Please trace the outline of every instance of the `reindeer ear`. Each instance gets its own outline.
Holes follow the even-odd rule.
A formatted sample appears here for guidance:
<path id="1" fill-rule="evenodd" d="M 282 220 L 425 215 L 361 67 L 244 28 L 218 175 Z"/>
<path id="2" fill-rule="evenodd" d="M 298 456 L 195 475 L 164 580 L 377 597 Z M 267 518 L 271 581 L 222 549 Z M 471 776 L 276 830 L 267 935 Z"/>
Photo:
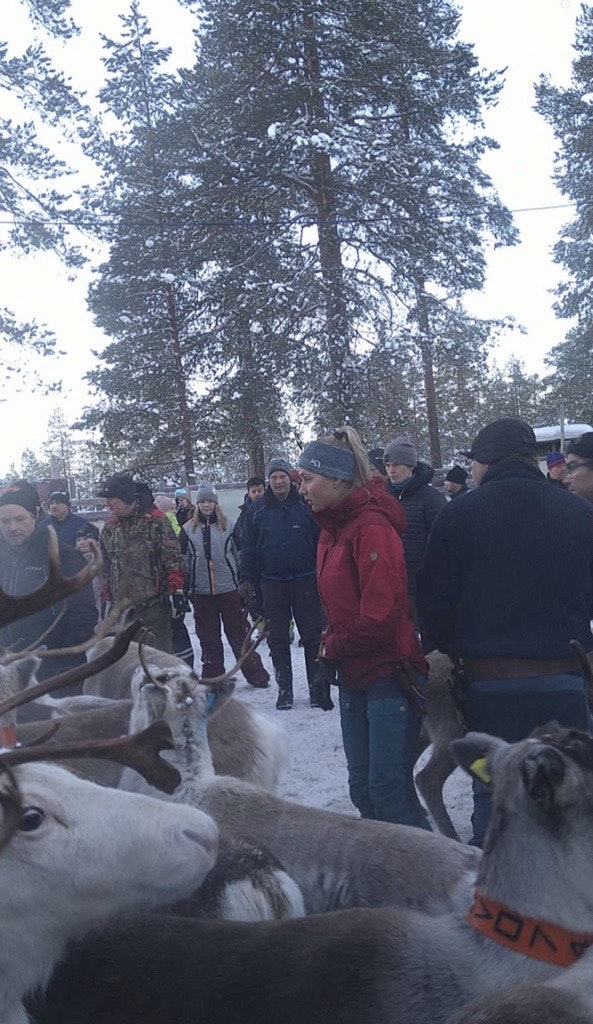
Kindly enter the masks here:
<path id="1" fill-rule="evenodd" d="M 566 768 L 564 759 L 558 751 L 551 747 L 539 747 L 525 757 L 521 764 L 521 776 L 526 790 L 534 801 L 545 813 L 549 813 L 554 806 L 556 801 L 555 797 L 556 789 L 564 780 Z"/>
<path id="2" fill-rule="evenodd" d="M 451 742 L 451 749 L 453 756 L 459 765 L 471 775 L 477 778 L 484 784 L 489 785 L 492 781 L 492 764 L 495 754 L 509 746 L 506 742 L 496 737 L 481 733 L 471 732 L 464 737 Z"/>
<path id="3" fill-rule="evenodd" d="M 23 689 L 32 684 L 32 680 L 41 664 L 41 659 L 32 654 L 22 659 L 17 660 L 14 664 L 19 687 L 19 690 Z M 42 650 L 47 649 L 43 646 Z"/>
<path id="4" fill-rule="evenodd" d="M 208 698 L 207 711 L 209 716 L 217 713 L 232 695 L 235 688 L 235 681 L 226 680 L 209 687 L 210 692 Z"/>

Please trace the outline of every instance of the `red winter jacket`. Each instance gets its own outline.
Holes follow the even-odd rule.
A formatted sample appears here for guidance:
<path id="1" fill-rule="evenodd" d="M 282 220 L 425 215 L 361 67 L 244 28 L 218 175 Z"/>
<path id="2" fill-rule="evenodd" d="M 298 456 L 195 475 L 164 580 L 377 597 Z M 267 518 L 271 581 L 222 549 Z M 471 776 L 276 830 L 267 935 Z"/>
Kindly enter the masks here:
<path id="1" fill-rule="evenodd" d="M 313 515 L 322 528 L 317 555 L 318 587 L 328 623 L 328 630 L 324 638 L 328 658 L 340 660 L 340 672 L 349 687 L 359 689 L 374 680 L 391 675 L 397 662 L 406 657 L 424 675 L 428 675 L 428 667 L 421 650 L 410 614 L 405 565 L 401 535 L 405 529 L 405 515 L 401 505 L 386 492 L 383 481 L 373 481 L 347 494 L 336 506 Z"/>

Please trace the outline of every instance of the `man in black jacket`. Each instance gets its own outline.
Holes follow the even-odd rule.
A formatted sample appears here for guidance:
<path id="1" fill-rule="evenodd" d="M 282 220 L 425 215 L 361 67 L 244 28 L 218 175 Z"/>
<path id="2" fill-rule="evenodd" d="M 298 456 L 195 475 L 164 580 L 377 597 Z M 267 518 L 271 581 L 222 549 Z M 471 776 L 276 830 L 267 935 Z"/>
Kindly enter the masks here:
<path id="1" fill-rule="evenodd" d="M 16 484 L 8 487 L 0 496 L 0 587 L 11 596 L 26 594 L 40 587 L 48 575 L 48 535 L 46 527 L 37 524 L 38 509 L 30 487 L 26 489 Z M 0 644 L 16 651 L 34 644 L 48 631 L 42 642 L 49 651 L 77 645 L 91 638 L 98 616 L 90 583 L 65 600 L 0 629 Z M 37 674 L 40 681 L 86 662 L 85 653 L 58 656 L 44 659 Z M 65 577 L 73 576 L 86 565 L 81 555 L 72 548 L 59 542 L 59 553 L 62 572 Z M 55 696 L 67 696 L 82 692 L 82 683 L 55 691 Z"/>
<path id="2" fill-rule="evenodd" d="M 569 642 L 577 639 L 588 653 L 593 649 L 590 621 L 593 616 L 593 508 L 561 489 L 549 486 L 537 465 L 535 433 L 526 422 L 504 418 L 482 428 L 466 454 L 471 460 L 475 488 L 461 500 L 448 504 L 435 520 L 418 580 L 418 605 L 426 631 L 439 649 L 462 662 L 465 680 L 459 683 L 468 727 L 514 742 L 526 737 L 535 727 L 556 719 L 563 726 L 588 730 L 590 721 L 586 689 Z M 481 845 L 490 815 L 490 796 L 479 783 L 474 784 L 474 839 Z"/>
<path id="3" fill-rule="evenodd" d="M 437 515 L 447 503 L 443 495 L 430 485 L 435 471 L 424 462 L 418 461 L 414 444 L 409 436 L 401 435 L 388 442 L 384 451 L 384 461 L 388 478 L 386 485 L 388 493 L 401 502 L 406 516 L 407 527 L 402 537 L 406 567 L 409 600 L 413 617 L 418 623 L 418 614 L 416 604 L 416 579 L 422 560 L 432 525 Z M 433 648 L 426 641 L 421 623 L 419 623 L 425 653 Z"/>
<path id="4" fill-rule="evenodd" d="M 241 542 L 241 575 L 243 581 L 238 589 L 248 602 L 260 576 L 264 615 L 268 623 L 269 635 L 268 642 L 279 690 L 276 706 L 279 710 L 291 709 L 293 703 L 292 670 L 289 631 L 290 621 L 293 616 L 303 642 L 308 682 L 312 706 L 316 706 L 312 688 L 317 668 L 316 660 L 323 623 L 323 618 L 316 580 L 316 554 L 319 529 L 291 481 L 289 464 L 283 458 L 273 458 L 268 465 L 268 485 L 263 496 L 247 508 Z"/>

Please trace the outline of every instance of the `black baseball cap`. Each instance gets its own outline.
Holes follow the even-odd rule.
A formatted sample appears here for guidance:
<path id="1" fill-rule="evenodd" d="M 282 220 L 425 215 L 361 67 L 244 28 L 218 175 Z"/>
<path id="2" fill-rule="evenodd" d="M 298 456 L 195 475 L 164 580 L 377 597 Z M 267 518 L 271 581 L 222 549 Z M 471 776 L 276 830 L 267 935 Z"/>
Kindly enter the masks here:
<path id="1" fill-rule="evenodd" d="M 128 504 L 133 504 L 137 499 L 137 495 L 134 480 L 130 476 L 122 474 L 115 474 L 107 478 L 105 485 L 98 493 L 98 497 L 111 498 L 118 498 Z"/>
<path id="2" fill-rule="evenodd" d="M 484 464 L 492 464 L 506 457 L 522 455 L 526 456 L 535 455 L 537 450 L 536 438 L 533 430 L 529 424 L 521 420 L 510 418 L 503 418 L 489 424 L 480 430 L 472 442 L 471 449 L 467 451 L 461 451 L 459 454 Z"/>

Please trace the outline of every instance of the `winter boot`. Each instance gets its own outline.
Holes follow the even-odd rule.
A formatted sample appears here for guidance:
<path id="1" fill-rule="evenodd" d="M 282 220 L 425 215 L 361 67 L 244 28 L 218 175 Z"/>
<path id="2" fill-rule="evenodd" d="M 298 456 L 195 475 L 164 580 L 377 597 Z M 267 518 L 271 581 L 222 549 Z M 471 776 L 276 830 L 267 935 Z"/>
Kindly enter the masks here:
<path id="1" fill-rule="evenodd" d="M 281 710 L 287 710 L 292 708 L 293 704 L 293 697 L 292 678 L 284 671 L 278 671 L 275 673 L 278 686 L 278 697 L 276 703 L 276 709 Z"/>
<path id="2" fill-rule="evenodd" d="M 310 703 L 311 707 L 319 707 L 317 700 L 317 689 L 315 684 L 318 668 L 317 656 L 319 644 L 315 643 L 314 645 L 308 644 L 304 647 L 304 651 L 307 679 L 310 698 Z"/>
<path id="3" fill-rule="evenodd" d="M 291 662 L 290 647 L 279 650 L 276 648 L 273 654 L 273 662 L 276 681 L 278 685 L 278 698 L 276 704 L 277 710 L 284 710 L 291 709 L 293 704 L 292 669 Z"/>

